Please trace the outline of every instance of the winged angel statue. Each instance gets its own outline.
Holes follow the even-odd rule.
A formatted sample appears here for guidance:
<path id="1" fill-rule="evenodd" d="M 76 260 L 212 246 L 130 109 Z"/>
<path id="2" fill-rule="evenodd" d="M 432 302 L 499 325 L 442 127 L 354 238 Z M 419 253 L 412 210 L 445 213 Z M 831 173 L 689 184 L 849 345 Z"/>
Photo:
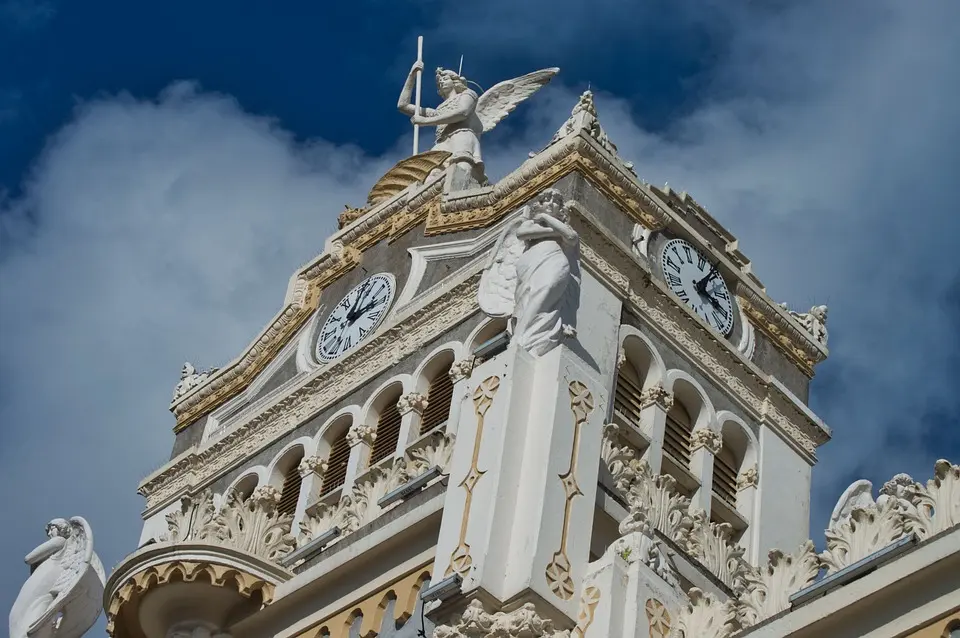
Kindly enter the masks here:
<path id="1" fill-rule="evenodd" d="M 508 332 L 514 342 L 535 356 L 543 355 L 559 344 L 563 337 L 575 335 L 576 316 L 580 294 L 579 236 L 569 224 L 569 212 L 561 194 L 553 189 L 548 189 L 523 208 L 519 217 L 502 230 L 481 278 L 478 294 L 479 305 L 486 314 L 493 317 L 508 317 Z"/>
<path id="2" fill-rule="evenodd" d="M 22 588 L 11 610 L 9 621 L 10 638 L 79 638 L 92 626 L 101 612 L 105 578 L 103 567 L 93 548 L 93 536 L 89 524 L 80 516 L 68 520 L 59 518 L 51 521 L 46 528 L 48 539 L 25 557 L 25 562 L 31 567 L 31 574 Z"/>
<path id="3" fill-rule="evenodd" d="M 491 130 L 520 104 L 549 82 L 558 72 L 559 68 L 549 68 L 533 72 L 511 80 L 500 82 L 478 97 L 477 93 L 468 87 L 466 78 L 451 70 L 440 68 L 436 70 L 437 89 L 442 101 L 436 109 L 419 107 L 410 100 L 418 74 L 423 71 L 423 63 L 417 60 L 411 68 L 398 101 L 398 109 L 410 117 L 415 126 L 436 126 L 436 140 L 432 151 L 447 151 L 452 154 L 446 161 L 448 165 L 466 163 L 481 180 L 485 182 L 480 145 L 480 137 Z"/>

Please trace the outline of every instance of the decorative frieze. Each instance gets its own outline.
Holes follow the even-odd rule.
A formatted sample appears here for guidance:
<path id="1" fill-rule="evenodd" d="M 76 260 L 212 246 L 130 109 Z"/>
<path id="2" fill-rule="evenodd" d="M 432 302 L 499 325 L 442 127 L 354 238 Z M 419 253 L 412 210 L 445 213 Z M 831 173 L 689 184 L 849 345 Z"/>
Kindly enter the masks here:
<path id="1" fill-rule="evenodd" d="M 702 447 L 707 449 L 711 454 L 715 455 L 719 453 L 722 446 L 722 437 L 720 433 L 706 428 L 702 428 L 694 431 L 691 436 L 690 443 L 690 450 L 694 451 Z"/>
<path id="2" fill-rule="evenodd" d="M 401 396 L 397 403 L 397 408 L 401 415 L 405 415 L 411 412 L 422 413 L 428 407 L 428 401 L 426 396 L 417 392 L 411 392 Z"/>

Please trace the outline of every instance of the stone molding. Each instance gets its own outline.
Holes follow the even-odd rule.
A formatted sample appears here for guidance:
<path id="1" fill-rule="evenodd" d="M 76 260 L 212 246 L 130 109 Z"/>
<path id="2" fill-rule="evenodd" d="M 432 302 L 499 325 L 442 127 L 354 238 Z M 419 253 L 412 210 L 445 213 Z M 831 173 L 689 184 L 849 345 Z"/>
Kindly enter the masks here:
<path id="1" fill-rule="evenodd" d="M 712 455 L 716 455 L 720 452 L 722 445 L 722 437 L 720 433 L 706 428 L 702 428 L 694 431 L 691 435 L 690 444 L 691 452 L 695 451 L 701 447 L 707 449 Z"/>
<path id="2" fill-rule="evenodd" d="M 411 412 L 415 412 L 420 415 L 428 406 L 428 400 L 426 396 L 418 392 L 410 392 L 401 396 L 397 403 L 397 408 L 401 415 L 405 415 Z"/>
<path id="3" fill-rule="evenodd" d="M 322 503 L 307 508 L 307 514 L 300 524 L 300 534 L 296 541 L 297 547 L 303 547 L 313 539 L 335 527 L 339 527 L 342 533 L 328 544 L 336 543 L 378 517 L 394 505 L 380 508 L 378 501 L 386 494 L 433 467 L 439 467 L 443 474 L 447 474 L 455 441 L 454 434 L 436 432 L 411 446 L 402 459 L 376 466 L 357 477 L 350 492 L 342 495 L 336 503 Z"/>
<path id="4" fill-rule="evenodd" d="M 814 366 L 827 358 L 828 351 L 820 341 L 785 310 L 766 296 L 740 281 L 736 287 L 736 293 L 743 311 L 753 325 L 765 335 L 776 348 L 782 352 L 809 377 L 813 377 Z"/>

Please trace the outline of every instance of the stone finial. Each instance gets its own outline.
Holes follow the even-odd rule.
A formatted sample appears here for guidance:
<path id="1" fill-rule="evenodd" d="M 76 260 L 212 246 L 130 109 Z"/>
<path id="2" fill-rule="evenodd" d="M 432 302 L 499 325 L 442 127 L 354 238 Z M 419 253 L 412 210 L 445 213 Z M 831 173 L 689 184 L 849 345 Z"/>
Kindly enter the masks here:
<path id="1" fill-rule="evenodd" d="M 716 455 L 720 452 L 722 445 L 722 437 L 720 433 L 709 429 L 704 428 L 696 430 L 692 433 L 690 443 L 691 451 L 694 451 L 702 447 L 707 449 L 711 454 Z"/>
<path id="2" fill-rule="evenodd" d="M 354 447 L 362 442 L 372 447 L 376 439 L 376 425 L 365 425 L 360 423 L 352 425 L 347 434 L 347 442 L 349 447 Z"/>
<path id="3" fill-rule="evenodd" d="M 298 471 L 301 477 L 305 478 L 312 473 L 322 478 L 328 469 L 328 464 L 326 460 L 316 456 L 307 456 L 302 459 L 298 467 Z"/>
<path id="4" fill-rule="evenodd" d="M 401 396 L 397 403 L 397 408 L 401 415 L 414 411 L 421 414 L 428 406 L 428 400 L 426 396 L 417 392 L 411 392 Z"/>

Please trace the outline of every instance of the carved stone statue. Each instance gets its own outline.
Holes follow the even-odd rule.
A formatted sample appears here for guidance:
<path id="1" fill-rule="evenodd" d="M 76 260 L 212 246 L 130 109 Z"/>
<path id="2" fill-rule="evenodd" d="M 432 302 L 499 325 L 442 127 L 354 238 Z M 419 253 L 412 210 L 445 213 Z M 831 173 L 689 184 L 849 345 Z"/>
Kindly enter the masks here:
<path id="1" fill-rule="evenodd" d="M 175 388 L 172 401 L 175 401 L 203 383 L 220 368 L 213 367 L 203 372 L 198 372 L 190 362 L 185 362 L 182 368 L 180 380 Z"/>
<path id="2" fill-rule="evenodd" d="M 101 562 L 93 550 L 93 535 L 88 523 L 80 516 L 69 519 L 54 519 L 46 527 L 48 540 L 24 557 L 31 569 L 31 573 L 13 605 L 9 619 L 10 638 L 79 638 L 92 626 L 101 612 L 105 577 Z"/>
<path id="3" fill-rule="evenodd" d="M 559 191 L 548 188 L 523 209 L 519 219 L 507 226 L 499 237 L 481 278 L 478 295 L 479 306 L 490 317 L 508 317 L 508 332 L 517 344 L 535 356 L 543 355 L 559 344 L 563 336 L 574 336 L 580 292 L 579 236 L 569 224 L 569 211 Z"/>
<path id="4" fill-rule="evenodd" d="M 866 509 L 873 507 L 876 503 L 872 495 L 872 482 L 864 479 L 860 479 L 851 484 L 840 497 L 831 515 L 828 528 L 833 529 L 849 517 L 855 508 Z"/>
<path id="5" fill-rule="evenodd" d="M 536 71 L 520 77 L 497 84 L 480 96 L 468 87 L 466 78 L 453 71 L 440 68 L 436 70 L 437 89 L 442 101 L 436 109 L 421 107 L 419 113 L 411 98 L 417 76 L 423 69 L 423 63 L 419 61 L 412 66 L 398 100 L 398 110 L 411 118 L 411 122 L 418 126 L 436 126 L 436 141 L 432 150 L 448 152 L 452 154 L 446 161 L 446 165 L 461 164 L 481 185 L 486 182 L 480 148 L 480 138 L 482 134 L 490 131 L 519 104 L 549 82 L 560 69 L 552 68 Z"/>
<path id="6" fill-rule="evenodd" d="M 779 305 L 786 310 L 815 340 L 825 347 L 827 346 L 828 333 L 826 327 L 828 308 L 825 304 L 812 307 L 808 313 L 802 313 L 790 310 L 785 302 Z"/>

